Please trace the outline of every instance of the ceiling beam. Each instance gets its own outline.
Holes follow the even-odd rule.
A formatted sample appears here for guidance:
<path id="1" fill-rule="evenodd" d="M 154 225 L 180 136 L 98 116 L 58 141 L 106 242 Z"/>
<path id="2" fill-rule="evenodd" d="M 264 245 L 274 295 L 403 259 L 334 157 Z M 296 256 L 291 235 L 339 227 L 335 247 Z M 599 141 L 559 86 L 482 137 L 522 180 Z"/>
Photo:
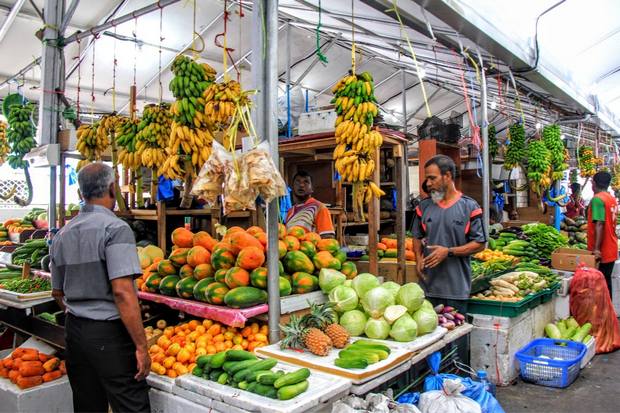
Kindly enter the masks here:
<path id="1" fill-rule="evenodd" d="M 25 0 L 18 0 L 12 7 L 7 17 L 0 28 L 0 43 L 1 43 L 11 27 L 21 9 L 25 2 Z"/>

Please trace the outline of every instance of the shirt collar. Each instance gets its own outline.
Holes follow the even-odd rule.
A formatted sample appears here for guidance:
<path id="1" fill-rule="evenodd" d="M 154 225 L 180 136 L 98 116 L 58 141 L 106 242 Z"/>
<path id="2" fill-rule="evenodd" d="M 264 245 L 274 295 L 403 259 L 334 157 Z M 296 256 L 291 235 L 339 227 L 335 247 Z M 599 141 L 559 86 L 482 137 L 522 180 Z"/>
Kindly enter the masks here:
<path id="1" fill-rule="evenodd" d="M 95 212 L 107 214 L 112 216 L 116 216 L 113 211 L 110 210 L 102 206 L 98 205 L 88 204 L 84 204 L 80 209 L 80 213 L 90 213 Z"/>

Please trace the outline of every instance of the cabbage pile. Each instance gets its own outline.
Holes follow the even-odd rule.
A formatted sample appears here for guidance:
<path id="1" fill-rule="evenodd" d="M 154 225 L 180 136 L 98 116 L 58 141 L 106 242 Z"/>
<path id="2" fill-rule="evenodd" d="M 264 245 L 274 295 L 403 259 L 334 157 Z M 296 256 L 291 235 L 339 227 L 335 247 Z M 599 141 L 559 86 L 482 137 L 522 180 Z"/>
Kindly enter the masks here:
<path id="1" fill-rule="evenodd" d="M 417 283 L 409 283 L 402 286 L 394 282 L 390 281 L 381 284 L 377 277 L 368 273 L 361 273 L 352 280 L 346 280 L 346 276 L 338 271 L 331 269 L 322 269 L 319 276 L 319 284 L 322 290 L 328 294 L 329 299 L 339 316 L 339 323 L 353 336 L 359 336 L 363 334 L 372 339 L 391 339 L 401 342 L 411 341 L 422 335 L 427 334 L 435 330 L 438 324 L 438 317 L 431 303 L 425 299 L 424 292 Z"/>

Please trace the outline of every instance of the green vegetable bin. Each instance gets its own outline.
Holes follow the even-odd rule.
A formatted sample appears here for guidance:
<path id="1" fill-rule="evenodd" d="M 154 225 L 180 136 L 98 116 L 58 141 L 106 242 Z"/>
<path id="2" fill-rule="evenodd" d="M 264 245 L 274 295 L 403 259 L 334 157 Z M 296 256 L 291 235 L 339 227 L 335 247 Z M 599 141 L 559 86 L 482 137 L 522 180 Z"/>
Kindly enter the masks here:
<path id="1" fill-rule="evenodd" d="M 468 300 L 468 314 L 480 314 L 503 317 L 514 318 L 525 312 L 529 309 L 535 307 L 541 303 L 541 297 L 538 295 L 532 294 L 534 295 L 529 295 L 519 302 L 507 302 L 488 300 L 484 300 L 472 298 Z"/>

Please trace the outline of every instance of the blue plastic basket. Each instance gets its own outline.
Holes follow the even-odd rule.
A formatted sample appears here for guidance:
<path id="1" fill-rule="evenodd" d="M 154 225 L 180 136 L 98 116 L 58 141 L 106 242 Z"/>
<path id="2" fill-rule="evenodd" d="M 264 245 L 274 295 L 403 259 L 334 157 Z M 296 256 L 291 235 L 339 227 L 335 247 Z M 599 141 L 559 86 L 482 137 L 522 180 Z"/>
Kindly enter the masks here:
<path id="1" fill-rule="evenodd" d="M 580 364 L 587 351 L 587 346 L 581 343 L 574 342 L 567 340 L 560 340 L 544 338 L 540 338 L 532 341 L 516 353 L 516 357 L 519 361 L 520 367 L 520 374 L 523 380 L 536 384 L 551 387 L 563 388 L 567 387 L 579 376 L 580 370 Z"/>

